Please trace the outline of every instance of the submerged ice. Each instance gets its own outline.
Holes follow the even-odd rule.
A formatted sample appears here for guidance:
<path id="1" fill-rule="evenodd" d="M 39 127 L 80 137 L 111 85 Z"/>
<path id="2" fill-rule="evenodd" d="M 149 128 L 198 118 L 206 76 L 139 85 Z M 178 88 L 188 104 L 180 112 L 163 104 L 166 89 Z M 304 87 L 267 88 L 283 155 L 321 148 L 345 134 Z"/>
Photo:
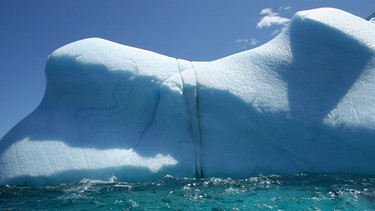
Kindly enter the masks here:
<path id="1" fill-rule="evenodd" d="M 337 9 L 324 8 L 296 13 L 287 28 L 275 39 L 260 47 L 210 62 L 194 62 L 178 59 L 96 38 L 81 40 L 62 47 L 49 56 L 46 67 L 47 85 L 43 100 L 33 112 L 15 126 L 0 140 L 0 184 L 47 184 L 76 181 L 84 177 L 95 179 L 105 179 L 115 175 L 118 180 L 147 180 L 160 179 L 167 174 L 182 177 L 247 177 L 260 174 L 291 174 L 305 172 L 375 174 L 375 98 L 372 93 L 375 87 L 375 25 L 367 21 Z"/>

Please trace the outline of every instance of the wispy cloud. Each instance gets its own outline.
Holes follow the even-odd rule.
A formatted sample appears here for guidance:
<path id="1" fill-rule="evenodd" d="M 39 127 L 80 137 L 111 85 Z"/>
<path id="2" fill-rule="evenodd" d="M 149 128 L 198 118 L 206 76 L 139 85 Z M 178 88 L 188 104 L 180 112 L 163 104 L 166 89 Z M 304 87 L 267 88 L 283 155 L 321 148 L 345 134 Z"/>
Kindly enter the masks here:
<path id="1" fill-rule="evenodd" d="M 286 26 L 290 21 L 290 19 L 288 18 L 282 17 L 276 12 L 272 10 L 274 9 L 268 8 L 264 8 L 259 14 L 263 16 L 259 21 L 257 24 L 257 28 L 260 29 L 264 28 L 264 27 L 268 28 L 272 26 L 277 25 Z M 287 7 L 285 7 L 289 9 L 291 8 Z"/>
<path id="2" fill-rule="evenodd" d="M 259 41 L 253 38 L 250 40 L 250 44 L 254 46 L 257 45 Z"/>
<path id="3" fill-rule="evenodd" d="M 248 49 L 251 44 L 251 46 L 255 46 L 257 45 L 259 41 L 253 38 L 249 40 L 248 39 L 244 39 L 244 38 L 242 39 L 237 39 L 236 42 L 241 50 L 243 50 Z"/>
<path id="4" fill-rule="evenodd" d="M 241 50 L 247 49 L 249 44 L 249 40 L 247 39 L 237 39 L 236 42 Z"/>

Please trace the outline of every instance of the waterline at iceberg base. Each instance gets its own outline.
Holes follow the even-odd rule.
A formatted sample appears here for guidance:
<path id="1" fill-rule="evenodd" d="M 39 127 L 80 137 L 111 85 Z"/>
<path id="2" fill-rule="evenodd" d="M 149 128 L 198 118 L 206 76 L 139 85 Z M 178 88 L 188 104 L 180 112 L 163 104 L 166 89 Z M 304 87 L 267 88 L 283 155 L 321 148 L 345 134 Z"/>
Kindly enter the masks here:
<path id="1" fill-rule="evenodd" d="M 263 46 L 210 62 L 194 62 L 178 59 L 96 38 L 84 39 L 59 48 L 50 55 L 45 69 L 47 84 L 43 100 L 35 110 L 15 126 L 0 141 L 0 184 L 58 184 L 62 182 L 77 182 L 82 178 L 106 180 L 115 175 L 119 181 L 145 181 L 160 180 L 168 174 L 178 177 L 219 177 L 246 178 L 261 174 L 274 174 L 289 175 L 306 172 L 315 173 L 344 173 L 368 175 L 375 175 L 375 97 L 373 93 L 375 87 L 375 25 L 365 20 L 340 10 L 327 8 L 297 12 L 284 32 Z"/>

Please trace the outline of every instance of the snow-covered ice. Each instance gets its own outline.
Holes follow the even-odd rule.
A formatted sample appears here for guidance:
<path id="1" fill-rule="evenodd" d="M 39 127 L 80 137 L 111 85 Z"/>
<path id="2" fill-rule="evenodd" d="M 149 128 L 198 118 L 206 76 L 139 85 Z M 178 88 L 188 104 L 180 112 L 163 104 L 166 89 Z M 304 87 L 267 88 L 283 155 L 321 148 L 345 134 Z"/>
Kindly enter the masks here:
<path id="1" fill-rule="evenodd" d="M 82 178 L 105 179 L 116 176 L 118 180 L 148 180 L 159 179 L 168 174 L 180 177 L 247 177 L 260 174 L 292 174 L 305 172 L 375 174 L 375 73 L 375 25 L 365 20 L 340 10 L 328 8 L 297 12 L 292 19 L 288 27 L 277 37 L 263 46 L 210 62 L 194 62 L 178 59 L 96 38 L 81 40 L 59 48 L 49 56 L 46 67 L 47 85 L 43 100 L 33 112 L 15 126 L 0 140 L 0 184 L 49 184 L 77 181 Z"/>

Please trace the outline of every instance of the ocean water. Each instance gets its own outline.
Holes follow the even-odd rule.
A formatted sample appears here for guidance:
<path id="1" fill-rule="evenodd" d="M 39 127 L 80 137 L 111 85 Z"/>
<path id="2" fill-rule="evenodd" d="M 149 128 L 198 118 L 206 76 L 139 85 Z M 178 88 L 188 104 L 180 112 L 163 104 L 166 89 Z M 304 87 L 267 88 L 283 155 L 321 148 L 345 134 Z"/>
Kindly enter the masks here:
<path id="1" fill-rule="evenodd" d="M 287 177 L 275 175 L 254 177 L 246 179 L 214 178 L 200 179 L 178 178 L 167 176 L 162 180 L 157 182 L 116 182 L 113 177 L 110 181 L 102 181 L 83 179 L 78 183 L 70 184 L 62 184 L 55 186 L 31 187 L 9 186 L 0 186 L 0 207 L 4 210 L 86 210 L 94 209 L 99 210 L 212 210 L 216 211 L 223 210 L 375 210 L 375 177 L 367 177 L 352 175 L 312 175 L 302 174 Z"/>

